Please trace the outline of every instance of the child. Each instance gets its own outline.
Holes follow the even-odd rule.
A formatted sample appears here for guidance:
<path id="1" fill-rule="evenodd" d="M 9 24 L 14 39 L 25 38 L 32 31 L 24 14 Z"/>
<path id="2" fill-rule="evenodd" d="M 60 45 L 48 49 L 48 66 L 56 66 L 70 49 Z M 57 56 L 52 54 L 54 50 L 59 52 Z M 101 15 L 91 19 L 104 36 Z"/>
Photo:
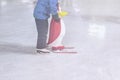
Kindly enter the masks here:
<path id="1" fill-rule="evenodd" d="M 60 21 L 60 19 L 58 15 L 58 0 L 38 0 L 35 7 L 34 11 L 34 15 L 37 29 L 38 34 L 37 41 L 37 45 L 36 49 L 37 47 L 37 52 L 40 53 L 49 53 L 50 51 L 46 49 L 47 47 L 47 41 L 46 43 L 47 39 L 48 27 L 48 18 L 50 17 L 50 13 L 51 14 L 54 20 L 58 22 Z"/>

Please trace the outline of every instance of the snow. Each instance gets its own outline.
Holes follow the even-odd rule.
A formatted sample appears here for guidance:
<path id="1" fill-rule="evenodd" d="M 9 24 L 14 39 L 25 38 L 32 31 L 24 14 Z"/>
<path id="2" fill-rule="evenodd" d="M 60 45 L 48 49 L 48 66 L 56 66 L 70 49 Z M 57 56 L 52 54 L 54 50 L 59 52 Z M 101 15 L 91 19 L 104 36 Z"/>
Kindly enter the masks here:
<path id="1" fill-rule="evenodd" d="M 119 77 L 120 71 L 120 35 L 119 37 L 120 31 L 120 25 L 119 23 L 120 19 L 118 18 L 102 18 L 97 17 L 93 19 L 92 17 L 92 20 L 89 16 L 85 16 L 69 15 L 67 16 L 63 19 L 66 25 L 66 30 L 67 30 L 63 43 L 66 45 L 71 46 L 75 46 L 76 50 L 79 54 L 58 54 L 54 53 L 48 54 L 35 54 L 36 39 L 37 35 L 34 19 L 32 15 L 33 11 L 33 5 L 29 4 L 26 4 L 16 0 L 9 1 L 7 0 L 2 0 L 0 1 L 5 1 L 7 2 L 2 2 L 2 6 L 0 3 L 0 80 L 120 80 L 120 75 Z"/>

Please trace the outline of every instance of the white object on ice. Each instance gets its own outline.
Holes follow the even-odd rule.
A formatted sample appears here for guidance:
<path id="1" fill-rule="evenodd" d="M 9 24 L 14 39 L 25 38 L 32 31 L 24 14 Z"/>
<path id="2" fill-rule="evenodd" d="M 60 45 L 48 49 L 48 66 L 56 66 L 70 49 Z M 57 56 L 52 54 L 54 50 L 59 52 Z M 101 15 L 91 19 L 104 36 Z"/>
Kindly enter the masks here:
<path id="1" fill-rule="evenodd" d="M 63 20 L 61 18 L 61 23 L 60 21 L 61 25 L 62 26 L 58 26 L 61 27 L 60 33 L 58 37 L 51 43 L 48 45 L 49 47 L 58 46 L 63 46 L 62 41 L 65 34 L 65 25 Z"/>

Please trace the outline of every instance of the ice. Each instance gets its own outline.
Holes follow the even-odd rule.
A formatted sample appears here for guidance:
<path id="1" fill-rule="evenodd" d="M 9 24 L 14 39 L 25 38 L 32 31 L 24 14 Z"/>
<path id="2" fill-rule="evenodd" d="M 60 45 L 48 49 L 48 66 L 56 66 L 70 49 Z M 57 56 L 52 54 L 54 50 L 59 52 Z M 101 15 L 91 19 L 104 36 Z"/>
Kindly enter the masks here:
<path id="1" fill-rule="evenodd" d="M 66 34 L 64 38 L 63 43 L 68 46 L 75 47 L 78 52 L 77 54 L 58 54 L 54 53 L 48 54 L 35 54 L 36 39 L 37 35 L 35 24 L 33 16 L 33 8 L 32 4 L 28 4 L 21 2 L 24 0 L 0 0 L 0 80 L 120 80 L 120 43 L 120 21 L 119 17 L 101 16 L 93 16 L 95 17 L 88 15 L 69 15 L 63 18 L 64 21 L 66 26 Z M 84 11 L 83 8 L 79 11 Z"/>

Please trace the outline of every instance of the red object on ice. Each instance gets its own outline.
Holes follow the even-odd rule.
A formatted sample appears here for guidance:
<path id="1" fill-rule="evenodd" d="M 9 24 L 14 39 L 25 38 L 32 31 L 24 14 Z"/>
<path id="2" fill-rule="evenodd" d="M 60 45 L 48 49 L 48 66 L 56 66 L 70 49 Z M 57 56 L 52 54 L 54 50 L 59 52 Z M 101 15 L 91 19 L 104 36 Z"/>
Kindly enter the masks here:
<path id="1" fill-rule="evenodd" d="M 48 45 L 55 41 L 57 39 L 61 32 L 61 21 L 59 22 L 57 22 L 53 19 L 52 18 L 50 25 L 49 37 L 48 41 Z"/>
<path id="2" fill-rule="evenodd" d="M 62 50 L 66 47 L 62 46 L 55 46 L 57 47 L 54 46 L 53 45 L 52 50 Z"/>

